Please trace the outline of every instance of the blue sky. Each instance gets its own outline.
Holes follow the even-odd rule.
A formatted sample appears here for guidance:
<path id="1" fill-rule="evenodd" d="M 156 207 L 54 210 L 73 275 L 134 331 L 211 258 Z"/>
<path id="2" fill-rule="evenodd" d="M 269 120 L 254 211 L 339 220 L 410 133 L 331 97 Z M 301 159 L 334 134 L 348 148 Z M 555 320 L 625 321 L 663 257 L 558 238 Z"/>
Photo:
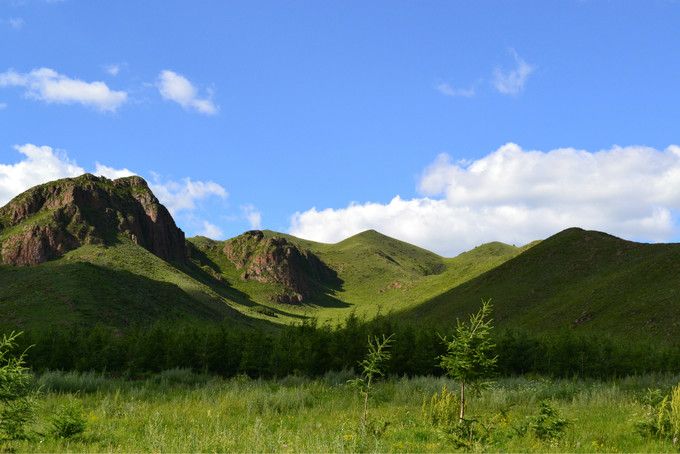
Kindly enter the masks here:
<path id="1" fill-rule="evenodd" d="M 552 233 L 570 223 L 607 230 L 634 240 L 676 240 L 679 202 L 660 190 L 601 217 L 601 207 L 611 205 L 605 196 L 622 199 L 636 183 L 674 177 L 677 138 L 680 119 L 680 3 L 672 1 L 452 2 L 349 2 L 158 1 L 0 0 L 0 162 L 10 183 L 21 162 L 30 158 L 14 146 L 49 146 L 58 157 L 89 171 L 98 163 L 138 173 L 181 198 L 188 181 L 218 185 L 225 190 L 194 191 L 191 206 L 177 210 L 178 223 L 190 234 L 200 233 L 210 223 L 214 236 L 229 237 L 258 224 L 251 214 L 260 213 L 260 226 L 331 242 L 365 228 L 375 228 L 449 255 L 493 238 L 518 243 Z M 548 187 L 559 181 L 579 194 L 565 202 Z M 498 174 L 474 172 L 471 165 L 500 160 Z M 47 84 L 60 82 L 73 93 L 52 92 Z M 598 194 L 598 188 L 618 177 L 615 190 Z M 393 203 L 396 197 L 413 203 L 405 208 Z M 542 173 L 512 173 L 520 166 Z M 479 187 L 489 188 L 483 195 L 469 196 Z M 616 168 L 621 161 L 631 161 L 626 171 Z M 546 181 L 546 169 L 557 171 Z M 446 181 L 432 183 L 437 174 Z M 592 170 L 591 180 L 581 179 Z"/>

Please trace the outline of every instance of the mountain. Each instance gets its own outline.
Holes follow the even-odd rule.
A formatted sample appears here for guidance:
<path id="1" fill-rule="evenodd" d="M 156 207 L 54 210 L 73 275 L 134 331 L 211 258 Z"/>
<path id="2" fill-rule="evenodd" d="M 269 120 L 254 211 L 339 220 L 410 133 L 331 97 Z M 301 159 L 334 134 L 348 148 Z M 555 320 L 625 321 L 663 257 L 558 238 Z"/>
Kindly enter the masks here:
<path id="1" fill-rule="evenodd" d="M 556 332 L 566 329 L 597 334 L 603 333 L 636 338 L 672 339 L 680 333 L 680 244 L 645 244 L 628 241 L 600 232 L 572 228 L 559 233 L 535 245 L 523 253 L 472 279 L 457 286 L 402 314 L 412 319 L 451 324 L 479 307 L 481 299 L 493 298 L 496 324 L 501 327 L 512 327 L 539 332 Z"/>
<path id="2" fill-rule="evenodd" d="M 273 301 L 280 303 L 302 303 L 338 283 L 337 273 L 316 256 L 313 252 L 281 236 L 267 236 L 261 231 L 249 231 L 226 242 L 223 251 L 227 258 L 235 265 L 237 269 L 242 270 L 241 279 L 280 284 L 285 290 L 277 295 Z"/>
<path id="3" fill-rule="evenodd" d="M 412 307 L 519 254 L 523 249 L 498 243 L 481 246 L 474 251 L 449 259 L 413 245 L 391 238 L 373 230 L 366 231 L 334 244 L 325 244 L 297 238 L 286 234 L 266 230 L 248 232 L 228 241 L 216 241 L 201 237 L 188 239 L 193 248 L 192 259 L 199 267 L 210 270 L 218 277 L 259 304 L 267 306 L 275 313 L 278 322 L 296 321 L 303 316 L 313 316 L 323 320 L 343 318 L 351 311 L 371 317 L 380 311 L 387 312 Z M 294 260 L 276 260 L 290 253 Z M 289 298 L 284 295 L 301 294 L 300 298 Z M 300 293 L 299 288 L 308 288 L 314 290 Z M 259 269 L 253 273 L 253 263 Z"/>
<path id="4" fill-rule="evenodd" d="M 113 181 L 86 174 L 77 178 L 56 181 L 35 187 L 15 198 L 0 210 L 0 259 L 3 264 L 18 265 L 36 265 L 61 256 L 67 252 L 87 244 L 111 244 L 117 242 L 117 235 L 123 235 L 164 260 L 180 262 L 186 260 L 186 253 L 184 233 L 176 226 L 169 212 L 155 197 L 143 179 L 134 176 Z"/>
<path id="5" fill-rule="evenodd" d="M 35 187 L 16 197 L 0 210 L 0 325 L 17 329 L 55 325 L 86 324 L 100 323 L 115 326 L 146 323 L 165 318 L 185 318 L 218 321 L 222 320 L 243 321 L 247 319 L 232 307 L 233 302 L 201 281 L 201 273 L 193 269 L 188 257 L 184 234 L 176 225 L 167 209 L 160 204 L 142 178 L 134 177 L 111 180 L 84 174 L 80 177 L 60 180 Z"/>
<path id="6" fill-rule="evenodd" d="M 200 320 L 242 326 L 296 323 L 308 317 L 331 321 L 345 318 L 351 311 L 368 318 L 382 311 L 405 320 L 449 325 L 479 308 L 481 299 L 494 299 L 496 325 L 547 333 L 569 330 L 588 333 L 671 340 L 680 333 L 680 244 L 645 244 L 626 241 L 601 232 L 568 229 L 549 238 L 518 247 L 497 242 L 484 244 L 450 259 L 369 229 L 335 244 L 315 242 L 268 230 L 251 230 L 224 242 L 197 236 L 188 240 L 142 178 L 132 177 L 114 180 L 88 175 L 37 185 L 0 208 L 0 329 L 28 329 L 58 326 L 102 324 L 121 328 L 166 319 Z"/>

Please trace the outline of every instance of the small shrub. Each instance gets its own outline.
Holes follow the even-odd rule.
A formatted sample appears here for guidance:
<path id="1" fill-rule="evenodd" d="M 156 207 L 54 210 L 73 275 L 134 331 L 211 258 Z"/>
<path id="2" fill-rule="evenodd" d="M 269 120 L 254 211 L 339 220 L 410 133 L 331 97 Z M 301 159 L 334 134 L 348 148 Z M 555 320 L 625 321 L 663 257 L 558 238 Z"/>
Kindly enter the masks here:
<path id="1" fill-rule="evenodd" d="M 677 443 L 677 441 L 680 436 L 680 385 L 676 385 L 673 389 L 671 393 L 670 412 L 669 416 L 670 422 L 670 426 L 674 443 Z"/>
<path id="2" fill-rule="evenodd" d="M 431 400 L 423 402 L 422 413 L 427 422 L 433 426 L 439 428 L 446 428 L 457 423 L 459 417 L 458 413 L 459 399 L 456 393 L 449 391 L 445 384 L 441 391 L 432 395 Z"/>
<path id="3" fill-rule="evenodd" d="M 657 389 L 652 389 L 648 390 L 642 401 L 645 407 L 645 413 L 640 421 L 635 424 L 640 434 L 645 435 L 652 435 L 659 438 L 672 439 L 676 442 L 680 436 L 680 383 L 672 389 L 670 394 L 666 395 Z"/>
<path id="4" fill-rule="evenodd" d="M 531 419 L 529 424 L 529 428 L 538 439 L 546 441 L 555 440 L 562 437 L 569 423 L 566 419 L 561 418 L 558 412 L 548 402 L 544 401 L 540 403 L 539 414 Z"/>
<path id="5" fill-rule="evenodd" d="M 0 439 L 19 439 L 26 438 L 26 426 L 34 419 L 35 402 L 34 398 L 35 392 L 33 385 L 33 378 L 25 364 L 25 352 L 17 355 L 13 352 L 16 348 L 16 340 L 21 333 L 11 333 L 0 338 Z"/>
<path id="6" fill-rule="evenodd" d="M 52 418 L 51 423 L 51 434 L 57 438 L 69 439 L 82 434 L 86 429 L 86 422 L 81 405 L 76 402 L 69 402 L 59 408 Z"/>

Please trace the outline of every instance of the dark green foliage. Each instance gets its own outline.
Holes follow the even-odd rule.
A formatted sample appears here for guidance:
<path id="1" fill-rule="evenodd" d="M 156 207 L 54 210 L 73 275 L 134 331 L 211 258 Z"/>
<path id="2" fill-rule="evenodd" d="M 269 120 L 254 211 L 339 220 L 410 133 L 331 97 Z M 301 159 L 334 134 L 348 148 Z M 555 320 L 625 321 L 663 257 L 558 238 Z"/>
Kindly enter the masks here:
<path id="1" fill-rule="evenodd" d="M 354 370 L 366 354 L 366 337 L 396 334 L 390 351 L 392 355 L 385 365 L 386 375 L 443 375 L 436 358 L 447 352 L 435 327 L 427 324 L 413 325 L 384 316 L 368 321 L 353 315 L 338 325 L 310 321 L 276 330 L 236 327 L 230 323 L 220 324 L 180 322 L 160 322 L 147 326 L 119 330 L 107 327 L 86 327 L 56 328 L 26 333 L 17 340 L 21 349 L 34 345 L 26 354 L 27 364 L 36 371 L 55 370 L 96 372 L 137 377 L 145 374 L 178 368 L 230 377 L 241 374 L 257 377 L 281 377 L 293 374 L 315 377 L 322 376 L 330 371 Z M 578 334 L 567 331 L 552 336 L 516 331 L 500 331 L 493 339 L 498 357 L 497 373 L 501 376 L 536 374 L 554 377 L 582 377 L 605 378 L 652 372 L 680 373 L 680 348 L 641 341 Z M 453 332 L 438 332 L 451 338 Z"/>
<path id="2" fill-rule="evenodd" d="M 73 401 L 60 406 L 51 419 L 51 433 L 54 437 L 68 439 L 83 434 L 86 429 L 86 422 L 81 405 Z"/>
<path id="3" fill-rule="evenodd" d="M 541 401 L 538 415 L 532 418 L 528 426 L 531 431 L 538 439 L 546 441 L 554 440 L 562 437 L 569 423 L 566 419 L 561 418 L 558 412 L 546 401 Z"/>
<path id="4" fill-rule="evenodd" d="M 12 333 L 4 335 L 0 339 L 0 439 L 18 439 L 26 437 L 26 426 L 33 420 L 35 405 L 33 398 L 33 378 L 24 362 L 25 353 L 17 354 L 17 339 L 21 333 Z"/>

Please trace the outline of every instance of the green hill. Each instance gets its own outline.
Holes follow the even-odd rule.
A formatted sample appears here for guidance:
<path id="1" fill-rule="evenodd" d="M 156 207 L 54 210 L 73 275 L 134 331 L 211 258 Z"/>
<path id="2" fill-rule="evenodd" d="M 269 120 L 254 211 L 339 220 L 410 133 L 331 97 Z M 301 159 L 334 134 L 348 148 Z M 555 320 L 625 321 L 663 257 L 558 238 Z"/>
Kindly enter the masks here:
<path id="1" fill-rule="evenodd" d="M 370 317 L 381 311 L 386 312 L 395 311 L 415 306 L 430 298 L 488 270 L 521 253 L 523 249 L 499 243 L 491 243 L 454 258 L 444 258 L 426 250 L 381 234 L 372 229 L 334 244 L 318 243 L 271 231 L 262 231 L 264 238 L 281 238 L 303 250 L 311 253 L 336 273 L 337 281 L 323 285 L 322 291 L 308 297 L 300 304 L 277 304 L 277 295 L 287 292 L 281 282 L 258 282 L 243 278 L 243 272 L 224 254 L 224 248 L 231 241 L 215 241 L 202 237 L 191 238 L 187 240 L 203 255 L 195 259 L 198 266 L 212 270 L 235 289 L 250 297 L 255 302 L 272 308 L 280 322 L 295 320 L 300 317 L 311 316 L 324 320 L 346 317 L 350 311 Z"/>
<path id="2" fill-rule="evenodd" d="M 680 244 L 645 244 L 626 241 L 604 233 L 572 228 L 559 233 L 541 242 L 522 254 L 450 290 L 403 314 L 409 318 L 449 324 L 477 309 L 481 299 L 492 298 L 495 303 L 495 318 L 498 326 L 520 328 L 537 332 L 554 332 L 566 329 L 572 329 L 580 332 L 601 333 L 637 338 L 671 339 L 680 333 Z"/>
<path id="3" fill-rule="evenodd" d="M 484 244 L 450 259 L 370 230 L 333 244 L 318 243 L 271 231 L 250 231 L 224 242 L 201 237 L 187 239 L 141 177 L 113 180 L 87 175 L 60 180 L 30 189 L 0 209 L 0 329 L 22 329 L 55 326 L 103 324 L 116 327 L 150 323 L 163 319 L 203 320 L 241 325 L 265 325 L 293 323 L 312 316 L 322 321 L 342 319 L 352 312 L 370 317 L 381 311 L 407 320 L 449 324 L 477 309 L 481 299 L 493 298 L 497 325 L 547 333 L 568 329 L 580 332 L 671 339 L 680 332 L 680 244 L 639 244 L 601 233 L 571 228 L 542 241 L 519 247 L 496 242 Z"/>
<path id="4" fill-rule="evenodd" d="M 115 180 L 85 175 L 80 177 L 56 181 L 30 189 L 0 209 L 0 329 L 24 329 L 76 324 L 83 325 L 104 324 L 118 327 L 176 318 L 244 323 L 249 320 L 239 312 L 244 306 L 226 296 L 228 285 L 213 281 L 188 260 L 183 232 L 176 227 L 169 213 L 157 200 L 141 178 L 133 177 Z"/>

